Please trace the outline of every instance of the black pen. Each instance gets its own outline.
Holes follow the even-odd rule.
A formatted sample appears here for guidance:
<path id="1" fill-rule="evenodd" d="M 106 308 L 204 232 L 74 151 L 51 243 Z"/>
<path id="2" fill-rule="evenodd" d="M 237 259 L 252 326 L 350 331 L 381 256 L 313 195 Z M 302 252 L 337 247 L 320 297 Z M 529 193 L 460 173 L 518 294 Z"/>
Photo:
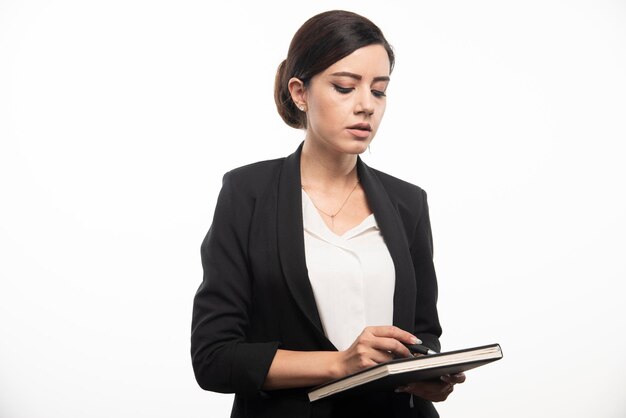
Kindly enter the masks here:
<path id="1" fill-rule="evenodd" d="M 433 350 L 432 350 L 425 346 L 418 344 L 404 344 L 411 352 L 411 353 L 415 354 L 417 353 L 427 355 L 432 354 L 436 354 L 438 353 Z"/>

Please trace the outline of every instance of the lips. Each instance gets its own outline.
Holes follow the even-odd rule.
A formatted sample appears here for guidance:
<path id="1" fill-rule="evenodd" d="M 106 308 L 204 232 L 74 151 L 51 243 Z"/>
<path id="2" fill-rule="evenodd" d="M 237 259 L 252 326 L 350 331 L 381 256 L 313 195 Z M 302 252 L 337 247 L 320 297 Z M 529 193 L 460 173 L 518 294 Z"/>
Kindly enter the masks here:
<path id="1" fill-rule="evenodd" d="M 360 139 L 365 139 L 369 137 L 371 133 L 371 128 L 370 124 L 366 123 L 357 123 L 357 124 L 350 126 L 346 128 L 349 133 L 353 136 Z"/>
<path id="2" fill-rule="evenodd" d="M 350 129 L 359 130 L 371 132 L 371 127 L 369 123 L 358 123 L 348 127 L 347 129 Z"/>

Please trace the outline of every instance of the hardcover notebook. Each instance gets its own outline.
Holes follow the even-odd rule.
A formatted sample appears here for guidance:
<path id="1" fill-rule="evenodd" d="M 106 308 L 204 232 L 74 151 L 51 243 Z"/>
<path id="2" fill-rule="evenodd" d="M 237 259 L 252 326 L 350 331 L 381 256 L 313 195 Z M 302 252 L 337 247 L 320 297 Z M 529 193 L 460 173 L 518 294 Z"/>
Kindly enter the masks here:
<path id="1" fill-rule="evenodd" d="M 331 396 L 343 394 L 357 394 L 365 391 L 388 390 L 393 390 L 398 387 L 416 381 L 437 378 L 443 375 L 463 372 L 503 358 L 503 354 L 499 343 L 469 348 L 441 353 L 403 359 L 397 359 L 376 365 L 358 372 L 316 387 L 309 391 L 308 395 L 311 402 Z"/>

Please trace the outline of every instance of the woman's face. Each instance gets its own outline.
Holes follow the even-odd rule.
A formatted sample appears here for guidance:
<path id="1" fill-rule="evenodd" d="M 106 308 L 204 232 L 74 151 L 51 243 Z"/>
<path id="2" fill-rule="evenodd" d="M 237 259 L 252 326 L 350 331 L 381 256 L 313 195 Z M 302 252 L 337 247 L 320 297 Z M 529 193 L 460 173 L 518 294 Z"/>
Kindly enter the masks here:
<path id="1" fill-rule="evenodd" d="M 341 153 L 359 154 L 365 151 L 375 135 L 383 116 L 386 106 L 385 92 L 389 81 L 390 62 L 385 48 L 380 45 L 370 45 L 357 50 L 338 61 L 322 72 L 312 78 L 302 97 L 307 106 L 307 140 L 315 141 L 319 145 Z"/>

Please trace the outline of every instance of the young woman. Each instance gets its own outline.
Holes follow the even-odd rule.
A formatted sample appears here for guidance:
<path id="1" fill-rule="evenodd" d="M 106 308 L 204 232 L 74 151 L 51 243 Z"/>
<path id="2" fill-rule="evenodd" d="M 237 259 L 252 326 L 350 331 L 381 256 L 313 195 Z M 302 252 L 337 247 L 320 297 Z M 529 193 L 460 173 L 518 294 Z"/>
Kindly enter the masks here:
<path id="1" fill-rule="evenodd" d="M 437 285 L 432 259 L 432 239 L 425 191 L 367 166 L 358 157 L 373 141 L 386 107 L 386 92 L 394 62 L 394 53 L 378 27 L 364 17 L 345 11 L 329 11 L 312 17 L 295 33 L 286 60 L 280 64 L 275 83 L 275 98 L 279 114 L 289 126 L 306 130 L 305 140 L 292 155 L 281 159 L 260 162 L 230 171 L 224 177 L 211 228 L 201 246 L 204 278 L 194 299 L 191 346 L 193 364 L 197 382 L 206 390 L 235 394 L 232 417 L 438 417 L 431 402 L 445 400 L 455 384 L 465 381 L 464 374 L 443 377 L 440 381 L 418 382 L 392 391 L 309 403 L 306 391 L 314 386 L 390 359 L 411 355 L 404 344 L 419 342 L 438 352 L 441 331 L 436 307 Z"/>

